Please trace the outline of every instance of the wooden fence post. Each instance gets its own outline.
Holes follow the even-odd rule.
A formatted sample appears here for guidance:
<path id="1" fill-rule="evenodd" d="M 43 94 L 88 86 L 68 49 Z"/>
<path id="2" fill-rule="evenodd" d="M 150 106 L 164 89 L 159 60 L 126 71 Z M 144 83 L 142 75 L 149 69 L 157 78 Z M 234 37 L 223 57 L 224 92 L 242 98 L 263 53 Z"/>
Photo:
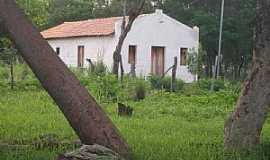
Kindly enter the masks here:
<path id="1" fill-rule="evenodd" d="M 174 92 L 176 88 L 175 89 L 176 85 L 176 78 L 177 64 L 177 57 L 174 57 L 174 64 L 172 70 L 172 91 Z"/>

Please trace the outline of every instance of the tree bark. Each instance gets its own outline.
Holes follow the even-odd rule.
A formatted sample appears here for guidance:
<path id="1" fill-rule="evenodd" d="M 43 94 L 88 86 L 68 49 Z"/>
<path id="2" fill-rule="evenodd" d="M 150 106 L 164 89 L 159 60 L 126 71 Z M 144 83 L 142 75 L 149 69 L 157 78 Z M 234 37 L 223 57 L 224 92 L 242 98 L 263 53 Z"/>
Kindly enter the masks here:
<path id="1" fill-rule="evenodd" d="M 130 156 L 129 148 L 124 139 L 120 136 L 118 131 L 111 121 L 95 100 L 79 82 L 74 75 L 54 52 L 47 42 L 26 18 L 26 17 L 16 4 L 15 0 L 0 0 L 0 18 L 3 20 L 5 28 L 9 36 L 19 50 L 23 57 L 40 81 L 42 85 L 54 100 L 64 114 L 71 126 L 73 128 L 84 144 L 99 144 L 108 147 L 126 158 Z"/>
<path id="2" fill-rule="evenodd" d="M 237 104 L 236 108 L 225 124 L 225 131 L 224 141 L 225 149 L 233 150 L 244 149 L 249 149 L 255 145 L 260 144 L 260 136 L 262 128 L 266 118 L 267 112 L 269 111 L 270 99 L 270 37 L 270 0 L 257 0 L 257 13 L 256 40 L 255 51 L 253 57 L 253 66 L 251 71 L 247 79 L 244 84 L 242 92 Z"/>
<path id="3" fill-rule="evenodd" d="M 124 78 L 124 69 L 123 64 L 122 55 L 120 55 L 120 62 L 121 76 L 121 82 L 123 82 Z"/>
<path id="4" fill-rule="evenodd" d="M 0 17 L 0 36 L 5 36 L 5 31 L 6 33 L 4 26 L 3 21 Z"/>

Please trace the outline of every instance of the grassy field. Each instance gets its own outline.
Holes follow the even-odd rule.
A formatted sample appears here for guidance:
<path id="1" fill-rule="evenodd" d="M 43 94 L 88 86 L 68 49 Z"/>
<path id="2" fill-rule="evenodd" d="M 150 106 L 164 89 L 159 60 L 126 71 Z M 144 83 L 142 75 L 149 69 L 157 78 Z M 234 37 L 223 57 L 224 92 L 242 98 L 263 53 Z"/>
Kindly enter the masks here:
<path id="1" fill-rule="evenodd" d="M 124 84 L 120 85 L 113 75 L 98 75 L 92 76 L 74 71 L 80 80 L 97 100 L 119 129 L 130 145 L 134 153 L 134 160 L 221 160 L 226 159 L 247 160 L 262 159 L 266 160 L 270 159 L 269 145 L 270 131 L 270 122 L 266 122 L 263 130 L 262 139 L 262 145 L 257 148 L 255 152 L 236 154 L 227 154 L 223 153 L 223 131 L 224 121 L 232 110 L 239 93 L 230 84 L 224 85 L 223 82 L 218 82 L 216 86 L 222 86 L 220 91 L 216 92 L 211 92 L 207 89 L 210 82 L 202 81 L 192 85 L 185 85 L 183 89 L 180 80 L 178 93 L 172 93 L 151 89 L 149 82 L 125 79 Z M 0 80 L 0 160 L 53 160 L 57 155 L 74 149 L 74 143 L 78 138 L 68 124 L 63 115 L 55 104 L 45 91 L 41 88 L 39 83 L 27 67 L 21 66 L 16 66 L 15 90 L 10 90 L 8 85 L 9 79 L 7 70 L 2 68 Z M 130 118 L 117 116 L 116 107 L 117 100 L 126 103 L 134 108 L 134 115 Z M 147 95 L 145 99 L 140 101 L 136 101 L 132 98 L 134 95 L 134 90 L 140 91 L 147 91 Z M 158 84 L 156 79 L 152 79 L 151 83 Z M 169 78 L 163 83 L 168 85 Z"/>
<path id="2" fill-rule="evenodd" d="M 163 92 L 152 92 L 145 100 L 137 102 L 132 101 L 126 102 L 136 109 L 132 118 L 118 117 L 116 111 L 116 104 L 112 103 L 106 103 L 102 104 L 103 107 L 118 127 L 125 138 L 133 149 L 136 160 L 201 160 L 205 159 L 210 160 L 222 159 L 229 157 L 228 159 L 269 159 L 266 141 L 269 137 L 270 127 L 268 123 L 264 128 L 263 137 L 264 147 L 259 147 L 257 152 L 240 155 L 225 155 L 223 152 L 223 128 L 224 122 L 229 112 L 231 112 L 237 97 L 228 91 L 222 91 L 208 94 L 188 96 L 181 94 L 175 94 Z M 41 90 L 19 91 L 21 90 L 11 91 L 8 89 L 1 90 L 0 103 L 0 159 L 6 160 L 17 159 L 21 160 L 28 159 L 33 159 L 46 160 L 53 159 L 60 153 L 73 149 L 72 144 L 77 138 L 76 136 L 57 107 L 45 91 Z M 57 139 L 57 147 L 44 144 L 38 139 L 47 135 L 54 135 Z"/>

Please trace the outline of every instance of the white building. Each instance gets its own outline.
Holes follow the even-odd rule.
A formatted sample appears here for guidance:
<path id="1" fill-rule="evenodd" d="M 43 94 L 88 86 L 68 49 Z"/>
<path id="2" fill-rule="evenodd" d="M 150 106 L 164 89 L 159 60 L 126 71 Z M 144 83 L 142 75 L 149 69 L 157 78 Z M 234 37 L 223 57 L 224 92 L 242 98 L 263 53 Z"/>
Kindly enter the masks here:
<path id="1" fill-rule="evenodd" d="M 130 67 L 131 63 L 136 63 L 136 76 L 147 76 L 150 74 L 161 74 L 173 65 L 175 55 L 178 59 L 177 76 L 186 82 L 192 82 L 197 78 L 189 72 L 186 63 L 187 51 L 193 49 L 198 50 L 199 42 L 199 28 L 197 27 L 192 28 L 179 22 L 163 13 L 162 10 L 156 10 L 156 13 L 140 15 L 135 21 L 131 30 L 125 40 L 122 49 L 123 65 L 126 73 L 130 73 Z M 87 67 L 88 65 L 87 59 L 94 61 L 102 60 L 106 64 L 108 68 L 111 68 L 113 63 L 113 53 L 117 44 L 121 31 L 122 17 L 114 17 L 110 18 L 97 19 L 73 22 L 66 22 L 58 26 L 49 29 L 42 32 L 43 37 L 48 40 L 49 44 L 54 48 L 66 65 L 74 67 Z"/>

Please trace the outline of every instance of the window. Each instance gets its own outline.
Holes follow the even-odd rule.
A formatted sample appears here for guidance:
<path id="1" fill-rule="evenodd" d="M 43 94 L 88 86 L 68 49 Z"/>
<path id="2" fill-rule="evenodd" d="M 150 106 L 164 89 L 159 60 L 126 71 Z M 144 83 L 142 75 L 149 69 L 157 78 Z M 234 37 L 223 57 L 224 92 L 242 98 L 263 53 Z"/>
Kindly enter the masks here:
<path id="1" fill-rule="evenodd" d="M 78 67 L 84 67 L 84 46 L 78 46 Z"/>
<path id="2" fill-rule="evenodd" d="M 136 46 L 129 46 L 128 61 L 129 64 L 135 64 L 136 62 Z"/>
<path id="3" fill-rule="evenodd" d="M 187 57 L 188 49 L 186 48 L 181 48 L 180 55 L 180 65 L 187 65 Z"/>
<path id="4" fill-rule="evenodd" d="M 59 55 L 60 55 L 60 47 L 57 47 L 56 50 L 56 54 Z"/>

